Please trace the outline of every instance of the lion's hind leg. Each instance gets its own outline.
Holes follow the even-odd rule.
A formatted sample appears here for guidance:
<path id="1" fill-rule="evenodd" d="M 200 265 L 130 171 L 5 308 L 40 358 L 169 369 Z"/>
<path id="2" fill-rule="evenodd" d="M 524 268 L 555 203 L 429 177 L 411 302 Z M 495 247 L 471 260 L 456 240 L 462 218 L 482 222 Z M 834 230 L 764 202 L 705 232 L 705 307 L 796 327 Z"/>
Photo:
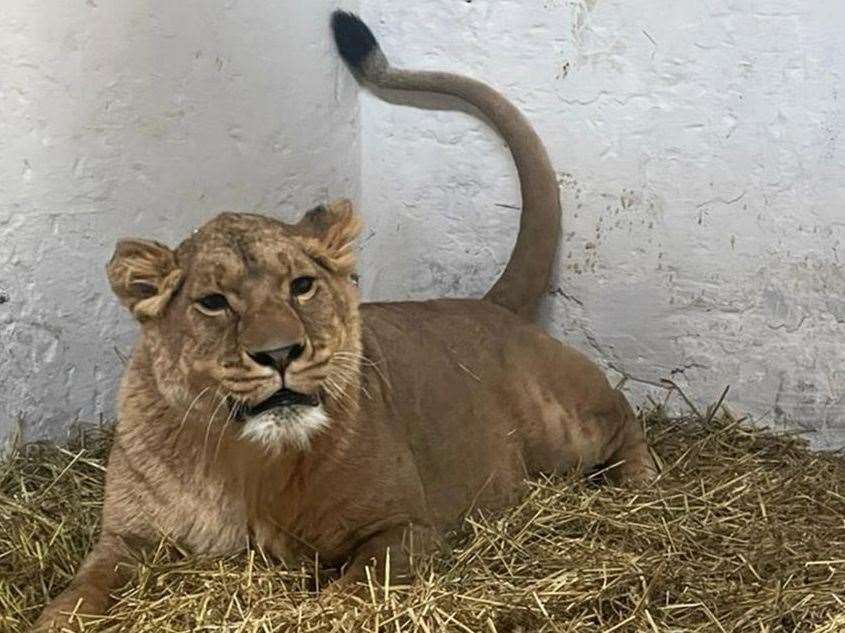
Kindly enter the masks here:
<path id="1" fill-rule="evenodd" d="M 621 408 L 618 431 L 615 435 L 609 449 L 610 453 L 605 465 L 608 479 L 615 484 L 623 484 L 628 483 L 637 484 L 650 482 L 657 476 L 658 470 L 648 446 L 644 430 L 639 420 L 622 394 L 618 392 Z"/>

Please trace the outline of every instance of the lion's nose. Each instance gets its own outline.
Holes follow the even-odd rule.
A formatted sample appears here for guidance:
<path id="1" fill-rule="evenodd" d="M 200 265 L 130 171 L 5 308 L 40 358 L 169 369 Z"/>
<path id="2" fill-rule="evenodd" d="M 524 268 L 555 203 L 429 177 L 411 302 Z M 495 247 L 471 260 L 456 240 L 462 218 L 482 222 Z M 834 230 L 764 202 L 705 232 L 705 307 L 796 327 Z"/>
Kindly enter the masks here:
<path id="1" fill-rule="evenodd" d="M 273 367 L 280 370 L 284 368 L 302 353 L 303 349 L 302 345 L 297 344 L 290 345 L 271 349 L 248 352 L 248 355 L 256 362 L 262 365 Z"/>

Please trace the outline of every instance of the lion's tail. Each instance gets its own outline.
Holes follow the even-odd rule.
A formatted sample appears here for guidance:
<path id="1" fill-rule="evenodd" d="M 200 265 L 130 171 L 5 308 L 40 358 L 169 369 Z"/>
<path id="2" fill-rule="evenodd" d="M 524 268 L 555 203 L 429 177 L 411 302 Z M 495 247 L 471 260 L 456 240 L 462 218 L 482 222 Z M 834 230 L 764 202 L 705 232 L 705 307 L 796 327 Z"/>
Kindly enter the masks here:
<path id="1" fill-rule="evenodd" d="M 484 298 L 530 319 L 534 317 L 540 299 L 547 288 L 554 257 L 559 240 L 561 217 L 559 194 L 555 173 L 543 144 L 531 125 L 518 109 L 499 93 L 481 82 L 459 75 L 447 73 L 398 69 L 391 67 L 370 29 L 356 15 L 336 10 L 332 17 L 334 37 L 341 56 L 360 76 L 378 86 L 386 88 L 450 94 L 464 100 L 478 108 L 491 122 L 508 144 L 518 172 L 522 198 L 522 211 L 517 239 L 510 259 L 503 273 Z"/>

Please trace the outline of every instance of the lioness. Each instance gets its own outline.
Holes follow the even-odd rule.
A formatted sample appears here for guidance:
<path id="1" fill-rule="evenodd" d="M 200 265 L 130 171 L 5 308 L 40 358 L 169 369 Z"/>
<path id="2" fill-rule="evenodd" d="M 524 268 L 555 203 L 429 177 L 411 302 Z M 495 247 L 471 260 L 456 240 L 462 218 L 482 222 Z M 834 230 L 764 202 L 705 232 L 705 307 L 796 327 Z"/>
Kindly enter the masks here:
<path id="1" fill-rule="evenodd" d="M 69 587 L 46 608 L 35 627 L 68 622 L 67 611 L 98 615 L 108 608 L 111 592 L 127 580 L 136 551 L 157 543 L 163 534 L 196 553 L 229 553 L 253 542 L 281 560 L 292 561 L 318 553 L 321 560 L 346 570 L 334 587 L 360 581 L 368 564 L 380 565 L 389 548 L 393 579 L 407 570 L 409 543 L 421 554 L 437 544 L 439 535 L 474 507 L 498 508 L 512 502 L 531 473 L 589 469 L 610 462 L 615 480 L 646 480 L 656 472 L 640 427 L 626 401 L 589 359 L 546 334 L 531 321 L 548 281 L 559 234 L 560 216 L 557 180 L 541 142 L 520 112 L 490 87 L 459 75 L 392 69 L 367 26 L 351 14 L 336 11 L 331 22 L 340 54 L 361 77 L 380 87 L 448 93 L 470 102 L 488 117 L 510 146 L 521 182 L 523 209 L 516 246 L 503 274 L 483 299 L 359 304 L 353 244 L 362 222 L 344 200 L 311 209 L 296 225 L 253 214 L 224 213 L 211 220 L 173 250 L 155 241 L 122 239 L 106 269 L 112 289 L 141 325 L 142 333 L 123 378 L 119 398 L 119 419 L 109 462 L 100 538 Z"/>

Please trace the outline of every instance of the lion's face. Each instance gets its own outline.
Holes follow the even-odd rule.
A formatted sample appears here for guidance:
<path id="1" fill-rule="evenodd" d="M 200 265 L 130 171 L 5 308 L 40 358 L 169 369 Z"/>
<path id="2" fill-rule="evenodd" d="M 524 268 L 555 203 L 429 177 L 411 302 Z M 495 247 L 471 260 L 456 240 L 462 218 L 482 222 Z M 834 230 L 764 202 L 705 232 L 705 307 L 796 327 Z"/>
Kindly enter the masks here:
<path id="1" fill-rule="evenodd" d="M 346 200 L 310 211 L 296 226 L 257 215 L 226 213 L 205 224 L 174 251 L 153 241 L 121 240 L 108 267 L 109 280 L 116 294 L 143 325 L 143 334 L 152 362 L 152 368 L 160 394 L 174 408 L 186 415 L 193 411 L 223 422 L 238 420 L 244 435 L 270 446 L 293 443 L 305 446 L 311 433 L 328 423 L 324 406 L 330 398 L 342 404 L 351 397 L 347 389 L 357 378 L 361 342 L 352 243 L 361 226 Z"/>

